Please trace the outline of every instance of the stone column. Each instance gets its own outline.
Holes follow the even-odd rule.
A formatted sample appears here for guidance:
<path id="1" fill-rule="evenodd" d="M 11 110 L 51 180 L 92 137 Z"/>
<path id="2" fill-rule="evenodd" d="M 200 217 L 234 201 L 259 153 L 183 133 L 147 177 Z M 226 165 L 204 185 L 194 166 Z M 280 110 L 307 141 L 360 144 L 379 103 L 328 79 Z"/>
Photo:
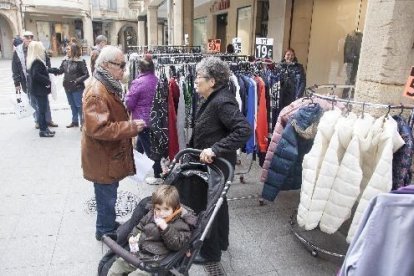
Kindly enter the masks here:
<path id="1" fill-rule="evenodd" d="M 388 1 L 378 0 L 369 0 L 366 15 L 366 19 L 364 28 L 356 83 L 355 98 L 358 101 L 399 104 L 401 102 L 408 102 L 401 95 L 411 67 L 414 63 L 414 47 L 413 43 L 414 37 L 414 1 L 406 1 L 392 0 Z"/>
<path id="2" fill-rule="evenodd" d="M 148 6 L 147 11 L 147 17 L 148 27 L 147 25 L 148 31 L 148 46 L 153 46 L 158 45 L 158 7 L 154 6 Z"/>
<path id="3" fill-rule="evenodd" d="M 173 45 L 183 45 L 184 40 L 183 25 L 184 24 L 183 19 L 184 14 L 183 13 L 183 0 L 174 0 L 173 14 L 174 20 L 174 25 L 173 30 L 174 36 L 173 41 Z"/>
<path id="4" fill-rule="evenodd" d="M 189 38 L 188 42 L 190 46 L 193 45 L 193 28 L 194 8 L 194 0 L 182 0 L 183 2 L 183 32 L 181 40 L 181 45 L 184 45 L 184 35 L 188 33 Z"/>
<path id="5" fill-rule="evenodd" d="M 93 46 L 94 39 L 93 38 L 93 29 L 92 22 L 91 18 L 87 15 L 82 16 L 83 28 L 84 39 L 85 39 L 87 43 L 88 49 Z"/>
<path id="6" fill-rule="evenodd" d="M 139 16 L 138 21 L 138 28 L 137 41 L 137 45 L 140 46 L 144 46 L 147 44 L 146 37 L 146 17 L 144 18 L 140 18 Z"/>

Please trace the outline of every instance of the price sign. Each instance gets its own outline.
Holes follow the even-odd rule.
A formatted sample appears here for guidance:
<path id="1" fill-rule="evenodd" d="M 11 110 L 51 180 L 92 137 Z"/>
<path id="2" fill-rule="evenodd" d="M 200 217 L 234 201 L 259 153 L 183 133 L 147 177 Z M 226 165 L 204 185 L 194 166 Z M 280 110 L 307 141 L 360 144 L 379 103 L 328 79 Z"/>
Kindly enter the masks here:
<path id="1" fill-rule="evenodd" d="M 273 38 L 256 38 L 255 57 L 258 58 L 272 58 L 273 56 Z"/>
<path id="2" fill-rule="evenodd" d="M 208 39 L 207 51 L 208 50 L 210 52 L 220 52 L 221 46 L 221 39 Z"/>
<path id="3" fill-rule="evenodd" d="M 232 41 L 233 46 L 235 50 L 235 54 L 237 54 L 241 53 L 241 38 L 235 37 L 237 38 L 233 38 Z"/>
<path id="4" fill-rule="evenodd" d="M 414 67 L 412 67 L 411 70 L 410 76 L 409 76 L 405 86 L 403 95 L 412 99 L 414 99 Z"/>

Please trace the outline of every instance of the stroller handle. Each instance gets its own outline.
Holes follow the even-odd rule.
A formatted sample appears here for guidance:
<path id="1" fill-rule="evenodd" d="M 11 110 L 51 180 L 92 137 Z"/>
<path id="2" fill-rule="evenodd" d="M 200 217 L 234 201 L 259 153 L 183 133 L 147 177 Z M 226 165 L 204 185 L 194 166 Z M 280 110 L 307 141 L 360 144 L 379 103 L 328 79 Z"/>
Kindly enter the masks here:
<path id="1" fill-rule="evenodd" d="M 222 163 L 228 168 L 229 175 L 228 176 L 227 181 L 232 181 L 234 177 L 234 169 L 232 165 L 231 165 L 229 161 L 221 157 L 215 157 L 213 163 L 213 164 Z M 188 154 L 200 155 L 202 151 L 202 150 L 190 148 L 187 148 L 177 153 L 173 161 L 173 164 L 177 163 L 183 155 Z"/>

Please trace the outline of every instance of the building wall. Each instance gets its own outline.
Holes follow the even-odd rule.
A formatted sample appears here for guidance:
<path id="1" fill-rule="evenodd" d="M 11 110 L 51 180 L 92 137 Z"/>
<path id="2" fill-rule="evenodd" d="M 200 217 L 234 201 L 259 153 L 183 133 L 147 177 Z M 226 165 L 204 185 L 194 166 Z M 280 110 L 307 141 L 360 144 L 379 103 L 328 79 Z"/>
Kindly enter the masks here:
<path id="1" fill-rule="evenodd" d="M 13 51 L 12 42 L 13 37 L 19 33 L 19 26 L 21 23 L 17 15 L 17 8 L 15 7 L 8 10 L 0 10 L 0 37 L 1 53 L 0 58 L 12 58 Z"/>

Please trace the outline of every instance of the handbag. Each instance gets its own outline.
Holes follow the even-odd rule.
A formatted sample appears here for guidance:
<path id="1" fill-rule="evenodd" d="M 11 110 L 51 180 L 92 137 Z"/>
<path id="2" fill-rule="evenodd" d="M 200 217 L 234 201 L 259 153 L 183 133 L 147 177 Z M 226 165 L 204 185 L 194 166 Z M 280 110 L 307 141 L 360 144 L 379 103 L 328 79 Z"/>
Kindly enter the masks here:
<path id="1" fill-rule="evenodd" d="M 11 100 L 14 107 L 14 112 L 17 118 L 20 119 L 27 117 L 32 116 L 35 111 L 31 105 L 30 104 L 27 94 L 16 91 L 16 93 L 14 97 L 13 95 Z"/>

